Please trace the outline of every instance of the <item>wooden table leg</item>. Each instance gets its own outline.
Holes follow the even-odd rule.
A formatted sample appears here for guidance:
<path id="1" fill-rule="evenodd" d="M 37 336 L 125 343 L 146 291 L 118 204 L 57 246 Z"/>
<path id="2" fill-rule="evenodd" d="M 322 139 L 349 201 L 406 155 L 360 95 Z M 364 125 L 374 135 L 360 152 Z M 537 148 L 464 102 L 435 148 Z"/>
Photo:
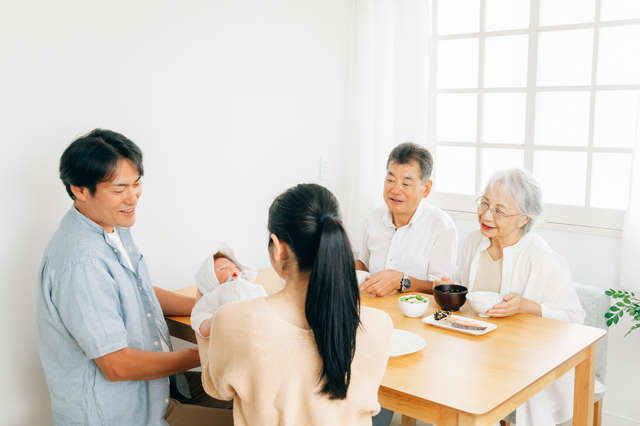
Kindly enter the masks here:
<path id="1" fill-rule="evenodd" d="M 573 426 L 592 426 L 593 422 L 595 366 L 595 343 L 584 349 L 586 356 L 585 360 L 575 367 L 574 397 L 573 418 Z"/>
<path id="2" fill-rule="evenodd" d="M 603 399 L 598 400 L 594 405 L 594 418 L 593 425 L 596 426 L 602 426 L 602 407 Z"/>
<path id="3" fill-rule="evenodd" d="M 487 423 L 483 423 L 477 416 L 473 416 L 465 413 L 460 412 L 459 414 L 458 412 L 458 421 L 457 425 L 460 426 L 475 426 L 484 425 Z"/>
<path id="4" fill-rule="evenodd" d="M 402 414 L 401 422 L 401 426 L 416 426 L 416 419 L 403 415 Z"/>

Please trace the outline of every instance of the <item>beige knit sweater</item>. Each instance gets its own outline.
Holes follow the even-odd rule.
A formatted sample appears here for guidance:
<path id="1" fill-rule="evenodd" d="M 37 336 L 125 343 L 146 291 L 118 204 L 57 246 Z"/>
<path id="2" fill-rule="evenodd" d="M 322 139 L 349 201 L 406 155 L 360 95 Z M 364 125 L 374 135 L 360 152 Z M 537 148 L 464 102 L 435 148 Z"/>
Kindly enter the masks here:
<path id="1" fill-rule="evenodd" d="M 199 344 L 202 363 L 202 377 L 204 389 L 215 398 L 234 401 L 234 426 L 302 426 L 307 425 L 332 426 L 371 425 L 371 417 L 379 411 L 377 393 L 387 364 L 392 325 L 390 317 L 382 311 L 365 307 L 361 308 L 361 326 L 358 331 L 350 386 L 345 400 L 331 400 L 325 395 L 319 393 L 321 386 L 319 379 L 322 365 L 311 330 L 300 328 L 282 319 L 263 298 L 225 305 L 217 313 L 209 341 L 201 339 Z"/>

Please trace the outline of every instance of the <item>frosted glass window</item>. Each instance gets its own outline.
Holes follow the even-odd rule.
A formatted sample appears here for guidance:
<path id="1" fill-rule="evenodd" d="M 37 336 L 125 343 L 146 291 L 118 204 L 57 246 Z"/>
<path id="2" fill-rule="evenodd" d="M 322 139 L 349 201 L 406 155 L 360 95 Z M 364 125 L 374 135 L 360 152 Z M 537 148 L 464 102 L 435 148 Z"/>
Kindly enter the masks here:
<path id="1" fill-rule="evenodd" d="M 476 148 L 466 147 L 437 146 L 434 164 L 435 172 L 435 178 L 433 182 L 434 191 L 440 192 L 466 194 L 475 195 Z"/>
<path id="2" fill-rule="evenodd" d="M 577 85 L 589 85 L 591 81 L 593 30 L 585 30 L 557 31 L 542 32 L 539 35 L 538 86 Z"/>
<path id="3" fill-rule="evenodd" d="M 474 88 L 478 86 L 478 39 L 463 39 L 461 40 L 442 40 L 438 42 L 438 61 L 437 84 L 438 88 Z"/>
<path id="4" fill-rule="evenodd" d="M 490 143 L 524 143 L 525 133 L 525 117 L 526 97 L 525 93 L 486 93 L 483 99 L 484 106 L 483 113 L 483 142 Z"/>
<path id="5" fill-rule="evenodd" d="M 597 77 L 599 84 L 640 84 L 640 26 L 622 26 L 620 27 L 601 28 L 600 33 L 600 42 L 598 54 L 598 73 Z"/>
<path id="6" fill-rule="evenodd" d="M 528 43 L 528 35 L 518 35 L 516 36 L 503 36 L 487 37 L 485 41 L 485 87 L 525 87 L 527 79 Z"/>
<path id="7" fill-rule="evenodd" d="M 592 207 L 623 210 L 627 209 L 631 170 L 631 154 L 603 153 L 594 153 L 592 161 L 591 204 Z"/>
<path id="8" fill-rule="evenodd" d="M 550 203 L 583 206 L 585 205 L 586 171 L 587 167 L 587 153 L 546 151 L 537 151 L 534 156 L 534 174 L 539 180 L 542 188 L 543 202 Z"/>
<path id="9" fill-rule="evenodd" d="M 570 24 L 592 22 L 595 20 L 595 0 L 540 0 L 540 26 Z"/>
<path id="10" fill-rule="evenodd" d="M 535 133 L 535 144 L 544 145 L 584 146 L 588 145 L 588 139 L 590 104 L 590 94 L 586 92 L 539 92 L 536 96 Z"/>
<path id="11" fill-rule="evenodd" d="M 437 140 L 442 141 L 467 142 L 473 142 L 476 140 L 477 94 L 441 94 L 437 96 L 437 104 L 436 111 L 437 119 L 436 124 Z"/>
<path id="12" fill-rule="evenodd" d="M 518 29 L 525 29 L 529 27 L 529 14 L 530 4 L 529 0 L 486 0 L 486 10 L 485 27 L 486 31 L 492 31 Z"/>
<path id="13" fill-rule="evenodd" d="M 601 0 L 601 20 L 612 20 L 635 19 L 640 18 L 640 1 L 636 0 Z"/>
<path id="14" fill-rule="evenodd" d="M 634 91 L 598 91 L 596 95 L 594 131 L 594 145 L 600 147 L 610 147 L 633 148 L 635 145 L 640 133 L 640 92 Z"/>
<path id="15" fill-rule="evenodd" d="M 511 168 L 524 168 L 524 151 L 516 149 L 486 148 L 482 150 L 482 168 L 481 172 L 482 178 L 482 191 L 492 174 L 500 170 Z"/>
<path id="16" fill-rule="evenodd" d="M 438 34 L 474 33 L 479 32 L 480 12 L 480 0 L 440 0 L 437 4 L 437 28 Z"/>

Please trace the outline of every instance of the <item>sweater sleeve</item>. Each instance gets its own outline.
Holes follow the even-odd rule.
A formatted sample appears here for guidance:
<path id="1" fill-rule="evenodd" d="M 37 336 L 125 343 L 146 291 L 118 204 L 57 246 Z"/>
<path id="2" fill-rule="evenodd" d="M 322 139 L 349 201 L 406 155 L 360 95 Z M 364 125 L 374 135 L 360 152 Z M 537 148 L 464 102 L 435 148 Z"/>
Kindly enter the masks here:
<path id="1" fill-rule="evenodd" d="M 238 337 L 234 330 L 233 321 L 230 315 L 231 312 L 227 309 L 230 305 L 223 307 L 218 311 L 212 324 L 211 335 L 208 342 L 208 350 L 205 355 L 207 359 L 202 359 L 202 377 L 203 387 L 206 392 L 213 397 L 222 400 L 232 400 L 236 394 L 233 385 L 233 378 L 240 367 L 238 366 L 237 357 L 234 357 L 234 353 L 241 353 L 242 349 L 237 344 L 243 340 L 233 337 Z"/>
<path id="2" fill-rule="evenodd" d="M 571 280 L 568 266 L 564 260 L 558 256 L 547 255 L 544 259 L 541 259 L 543 264 L 531 268 L 531 278 L 530 285 L 536 285 L 545 287 L 540 301 L 542 317 L 552 319 L 581 323 L 584 321 L 585 313 L 581 305 L 577 294 Z"/>

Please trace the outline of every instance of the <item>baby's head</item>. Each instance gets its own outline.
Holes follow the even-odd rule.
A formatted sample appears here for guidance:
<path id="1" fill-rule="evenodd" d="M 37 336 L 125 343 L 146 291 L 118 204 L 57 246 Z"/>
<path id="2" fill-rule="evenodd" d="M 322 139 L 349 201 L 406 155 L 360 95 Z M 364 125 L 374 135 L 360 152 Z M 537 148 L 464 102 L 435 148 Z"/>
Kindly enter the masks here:
<path id="1" fill-rule="evenodd" d="M 228 281 L 230 278 L 239 276 L 241 272 L 237 265 L 223 254 L 219 252 L 213 256 L 214 260 L 214 272 L 219 283 L 222 284 Z"/>

